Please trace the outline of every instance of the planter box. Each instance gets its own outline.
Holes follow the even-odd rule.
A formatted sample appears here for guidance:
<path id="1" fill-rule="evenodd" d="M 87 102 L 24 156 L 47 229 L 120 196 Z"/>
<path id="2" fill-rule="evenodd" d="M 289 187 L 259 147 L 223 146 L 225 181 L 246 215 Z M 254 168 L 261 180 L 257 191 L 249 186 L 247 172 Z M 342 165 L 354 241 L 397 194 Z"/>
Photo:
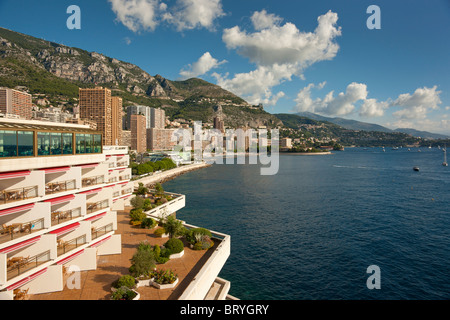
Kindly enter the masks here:
<path id="1" fill-rule="evenodd" d="M 162 285 L 155 282 L 152 282 L 152 285 L 158 289 L 162 289 L 161 290 L 165 289 L 169 289 L 173 288 L 177 285 L 179 280 L 177 279 L 179 278 L 177 278 L 174 283 L 170 284 L 162 284 Z"/>
<path id="2" fill-rule="evenodd" d="M 170 255 L 170 259 L 172 259 L 181 258 L 184 254 L 184 248 L 183 251 L 179 252 L 181 253 L 172 254 Z"/>
<path id="3" fill-rule="evenodd" d="M 149 279 L 145 279 L 141 280 L 137 279 L 135 280 L 137 281 L 136 288 L 148 286 L 151 286 L 153 281 L 153 278 Z"/>

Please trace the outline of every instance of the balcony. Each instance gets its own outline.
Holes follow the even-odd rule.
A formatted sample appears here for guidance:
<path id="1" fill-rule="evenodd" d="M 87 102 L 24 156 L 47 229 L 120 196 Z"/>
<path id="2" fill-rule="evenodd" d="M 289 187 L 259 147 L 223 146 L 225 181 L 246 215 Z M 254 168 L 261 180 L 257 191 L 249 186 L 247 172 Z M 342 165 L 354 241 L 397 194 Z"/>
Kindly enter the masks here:
<path id="1" fill-rule="evenodd" d="M 126 161 L 120 161 L 122 162 L 117 162 L 117 167 L 128 167 L 128 162 Z"/>
<path id="2" fill-rule="evenodd" d="M 38 196 L 38 187 L 37 185 L 35 186 L 26 187 L 14 189 L 9 189 L 0 191 L 0 204 L 12 203 L 13 202 L 34 198 Z"/>
<path id="3" fill-rule="evenodd" d="M 45 187 L 45 193 L 46 195 L 51 194 L 53 194 L 70 190 L 75 190 L 76 180 L 72 179 L 74 180 L 69 180 L 58 182 L 51 182 L 46 184 Z"/>
<path id="4" fill-rule="evenodd" d="M 51 213 L 51 222 L 52 226 L 54 226 L 71 220 L 81 216 L 81 208 L 75 208 L 77 209 L 73 209 L 64 211 L 56 211 Z"/>
<path id="5" fill-rule="evenodd" d="M 83 235 L 68 241 L 64 241 L 60 239 L 58 241 L 57 251 L 57 255 L 60 256 L 77 248 L 82 245 L 86 244 L 86 235 Z"/>
<path id="6" fill-rule="evenodd" d="M 96 185 L 105 183 L 104 182 L 104 177 L 103 175 L 99 175 L 99 176 L 83 178 L 82 181 L 82 187 L 87 187 Z"/>
<path id="7" fill-rule="evenodd" d="M 107 208 L 109 207 L 109 203 L 108 200 L 104 200 L 94 203 L 88 203 L 86 204 L 86 208 L 87 214 L 89 214 L 102 209 Z"/>
<path id="8" fill-rule="evenodd" d="M 7 277 L 8 281 L 32 269 L 37 267 L 42 264 L 51 260 L 50 257 L 50 250 L 49 250 L 32 257 L 14 257 L 7 260 Z"/>
<path id="9" fill-rule="evenodd" d="M 97 239 L 97 238 L 110 232 L 113 231 L 113 223 L 111 223 L 107 225 L 96 229 L 94 228 L 92 228 L 92 233 L 91 231 L 92 236 L 92 240 Z"/>
<path id="10" fill-rule="evenodd" d="M 33 233 L 34 232 L 44 229 L 44 218 L 36 220 L 22 223 L 4 224 L 0 227 L 0 243 L 4 243 Z"/>
<path id="11" fill-rule="evenodd" d="M 119 179 L 120 181 L 129 180 L 131 179 L 131 176 L 130 175 L 127 175 L 123 176 L 119 176 Z"/>

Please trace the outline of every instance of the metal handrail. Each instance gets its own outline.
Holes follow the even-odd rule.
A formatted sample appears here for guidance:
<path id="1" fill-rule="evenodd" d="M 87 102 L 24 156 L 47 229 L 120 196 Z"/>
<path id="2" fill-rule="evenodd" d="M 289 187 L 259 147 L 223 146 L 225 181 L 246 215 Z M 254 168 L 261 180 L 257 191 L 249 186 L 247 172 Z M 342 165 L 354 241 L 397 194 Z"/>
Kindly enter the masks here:
<path id="1" fill-rule="evenodd" d="M 73 180 L 69 180 L 58 182 L 51 182 L 46 184 L 45 187 L 45 193 L 48 194 L 52 194 L 56 193 L 75 189 L 75 185 L 76 181 L 74 178 Z"/>
<path id="2" fill-rule="evenodd" d="M 37 186 L 26 187 L 14 189 L 4 190 L 0 191 L 0 202 L 6 203 L 11 202 L 17 201 L 34 198 L 38 196 L 38 186 L 36 185 Z M 35 194 L 30 196 L 30 191 L 35 191 Z"/>

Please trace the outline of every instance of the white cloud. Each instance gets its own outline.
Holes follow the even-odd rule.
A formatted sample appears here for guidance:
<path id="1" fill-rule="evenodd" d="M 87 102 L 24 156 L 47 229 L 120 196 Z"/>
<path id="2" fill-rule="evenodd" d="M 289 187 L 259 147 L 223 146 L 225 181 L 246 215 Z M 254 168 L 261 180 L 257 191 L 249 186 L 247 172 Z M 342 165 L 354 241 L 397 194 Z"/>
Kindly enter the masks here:
<path id="1" fill-rule="evenodd" d="M 389 103 L 387 102 L 379 102 L 375 99 L 365 99 L 363 102 L 359 111 L 359 115 L 362 117 L 380 117 L 384 115 L 385 114 L 385 110 L 389 107 Z"/>
<path id="2" fill-rule="evenodd" d="M 112 5 L 112 11 L 117 15 L 117 20 L 123 24 L 129 29 L 134 32 L 143 31 L 154 31 L 160 23 L 165 22 L 172 24 L 180 31 L 187 29 L 204 28 L 212 30 L 214 25 L 215 20 L 225 15 L 222 9 L 221 0 L 178 0 L 173 7 L 169 7 L 166 3 L 161 2 L 161 0 L 108 0 Z"/>
<path id="3" fill-rule="evenodd" d="M 424 119 L 429 111 L 438 109 L 441 102 L 439 95 L 440 95 L 441 91 L 437 91 L 437 86 L 433 86 L 435 87 L 429 88 L 425 87 L 416 89 L 412 95 L 408 93 L 399 95 L 399 96 L 390 106 L 396 107 L 400 107 L 401 109 L 393 113 L 396 118 L 403 119 Z"/>
<path id="4" fill-rule="evenodd" d="M 313 84 L 310 84 L 299 92 L 296 99 L 296 110 L 300 112 L 305 111 L 324 114 L 326 115 L 341 116 L 351 114 L 355 109 L 355 103 L 361 100 L 365 102 L 368 94 L 367 85 L 355 82 L 348 85 L 345 93 L 341 92 L 336 96 L 334 96 L 334 91 L 329 92 L 323 99 L 317 97 L 314 101 L 311 97 L 311 89 L 317 87 Z M 320 89 L 325 85 L 321 84 L 317 86 Z"/>
<path id="5" fill-rule="evenodd" d="M 251 20 L 256 31 L 257 30 L 262 30 L 266 28 L 269 28 L 282 22 L 283 20 L 282 18 L 273 14 L 269 14 L 265 11 L 267 10 L 263 10 L 259 12 L 258 11 L 253 14 L 251 18 Z"/>
<path id="6" fill-rule="evenodd" d="M 232 79 L 228 78 L 228 73 L 224 76 L 214 73 L 213 75 L 217 80 L 217 84 L 223 88 L 232 92 L 237 95 L 242 97 L 251 104 L 268 103 L 273 104 L 281 97 L 279 92 L 273 98 L 271 88 L 280 84 L 286 80 L 290 80 L 292 75 L 292 71 L 289 65 L 285 65 L 261 66 L 255 70 L 247 73 L 242 73 L 236 74 Z"/>
<path id="7" fill-rule="evenodd" d="M 219 18 L 225 15 L 222 8 L 221 0 L 178 0 L 174 8 L 164 15 L 164 20 L 175 25 L 178 31 L 181 31 L 187 29 L 204 28 L 212 30 L 214 26 L 214 21 Z"/>
<path id="8" fill-rule="evenodd" d="M 269 14 L 264 10 L 253 14 L 251 18 L 255 30 L 252 34 L 242 30 L 237 26 L 224 30 L 222 38 L 228 49 L 233 49 L 251 62 L 256 64 L 256 69 L 247 73 L 238 73 L 231 79 L 226 76 L 216 74 L 217 84 L 234 93 L 243 97 L 251 103 L 262 103 L 266 101 L 275 101 L 279 99 L 272 99 L 272 88 L 286 81 L 290 81 L 294 75 L 303 79 L 302 71 L 307 67 L 320 61 L 333 59 L 336 55 L 339 47 L 334 41 L 336 37 L 341 35 L 341 30 L 336 25 L 338 18 L 337 14 L 330 11 L 318 18 L 318 25 L 314 32 L 301 32 L 293 23 L 286 23 L 281 26 L 282 18 L 275 15 Z M 274 96 L 279 98 L 282 94 L 278 93 Z"/>
<path id="9" fill-rule="evenodd" d="M 109 0 L 112 6 L 112 11 L 116 14 L 118 22 L 120 22 L 133 32 L 137 32 L 141 30 L 146 31 L 153 31 L 159 23 L 157 17 L 160 6 L 159 0 Z"/>
<path id="10" fill-rule="evenodd" d="M 185 79 L 196 77 L 202 75 L 206 73 L 212 69 L 216 68 L 223 64 L 227 62 L 226 60 L 219 62 L 217 59 L 213 58 L 209 52 L 206 52 L 200 57 L 198 61 L 194 62 L 191 66 L 190 64 L 188 70 L 182 70 L 180 71 L 180 75 Z"/>

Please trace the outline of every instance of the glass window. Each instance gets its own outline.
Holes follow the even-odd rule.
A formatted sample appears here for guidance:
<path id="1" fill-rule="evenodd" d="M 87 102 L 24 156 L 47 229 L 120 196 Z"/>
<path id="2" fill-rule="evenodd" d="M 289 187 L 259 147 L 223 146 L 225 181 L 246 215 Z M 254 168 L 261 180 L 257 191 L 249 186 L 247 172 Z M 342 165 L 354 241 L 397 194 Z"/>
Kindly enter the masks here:
<path id="1" fill-rule="evenodd" d="M 34 136 L 33 132 L 18 131 L 18 154 L 20 157 L 33 156 L 34 156 Z"/>
<path id="2" fill-rule="evenodd" d="M 38 132 L 37 135 L 38 144 L 37 146 L 38 152 L 38 156 L 45 155 L 50 155 L 50 133 L 48 132 Z"/>
<path id="3" fill-rule="evenodd" d="M 0 131 L 0 157 L 13 157 L 17 156 L 17 132 L 15 131 Z"/>
<path id="4" fill-rule="evenodd" d="M 101 137 L 103 137 L 99 134 L 95 134 L 94 137 L 94 153 L 100 153 L 102 152 L 101 143 Z"/>
<path id="5" fill-rule="evenodd" d="M 85 134 L 85 139 L 86 153 L 93 153 L 93 136 L 90 134 Z"/>
<path id="6" fill-rule="evenodd" d="M 73 154 L 73 134 L 71 133 L 63 133 L 63 154 Z"/>
<path id="7" fill-rule="evenodd" d="M 61 145 L 62 143 L 62 134 L 60 133 L 53 133 L 55 132 L 51 133 L 51 154 L 54 155 L 61 155 L 62 153 Z"/>
<path id="8" fill-rule="evenodd" d="M 76 134 L 76 154 L 81 154 L 85 153 L 85 135 L 83 134 Z"/>

